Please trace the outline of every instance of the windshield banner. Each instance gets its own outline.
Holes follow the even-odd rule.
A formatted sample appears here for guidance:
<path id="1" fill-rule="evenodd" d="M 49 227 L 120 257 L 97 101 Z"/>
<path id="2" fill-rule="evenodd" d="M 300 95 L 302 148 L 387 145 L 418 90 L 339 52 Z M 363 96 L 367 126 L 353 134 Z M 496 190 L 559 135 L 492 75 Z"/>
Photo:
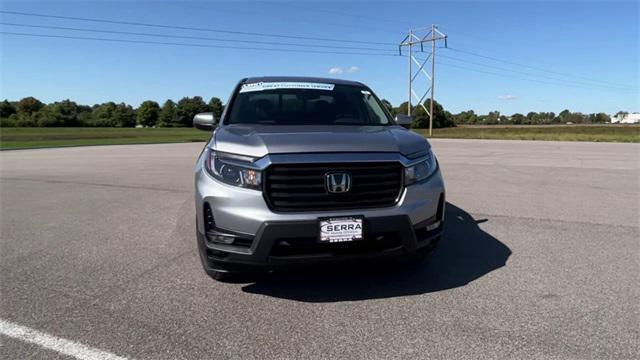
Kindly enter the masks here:
<path id="1" fill-rule="evenodd" d="M 241 93 L 245 92 L 264 91 L 278 89 L 302 89 L 319 90 L 323 90 L 332 91 L 335 85 L 333 84 L 320 83 L 298 82 L 261 82 L 255 83 L 243 84 L 239 92 Z"/>

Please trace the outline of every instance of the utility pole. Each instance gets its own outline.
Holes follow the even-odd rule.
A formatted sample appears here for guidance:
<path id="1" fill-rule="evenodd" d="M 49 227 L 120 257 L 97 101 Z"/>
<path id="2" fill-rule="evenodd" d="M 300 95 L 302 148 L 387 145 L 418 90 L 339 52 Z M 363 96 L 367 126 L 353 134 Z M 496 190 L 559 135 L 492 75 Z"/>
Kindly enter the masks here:
<path id="1" fill-rule="evenodd" d="M 412 48 L 413 47 L 409 46 L 408 53 L 409 53 L 408 60 L 408 98 L 407 115 L 411 117 L 411 110 L 412 90 L 412 75 L 413 77 L 412 70 Z M 409 37 L 410 39 L 413 35 L 413 31 L 409 29 Z"/>
<path id="2" fill-rule="evenodd" d="M 411 29 L 406 37 L 399 43 L 399 52 L 402 56 L 402 47 L 408 47 L 409 75 L 408 80 L 408 104 L 407 115 L 411 115 L 411 108 L 412 98 L 417 99 L 418 105 L 422 106 L 429 117 L 429 136 L 432 137 L 433 119 L 433 112 L 435 81 L 435 64 L 436 42 L 444 39 L 445 47 L 447 46 L 447 36 L 438 30 L 437 25 L 433 25 L 429 28 Z M 422 96 L 418 96 L 414 88 L 416 79 L 421 72 L 425 76 L 431 84 Z M 419 52 L 424 53 L 424 44 L 431 41 L 431 50 L 426 59 L 422 60 L 416 58 L 413 52 L 413 46 L 420 46 Z M 430 94 L 430 108 L 428 109 L 424 106 L 423 101 Z M 425 65 L 431 60 L 431 74 L 425 69 Z M 413 62 L 419 67 L 414 73 L 412 67 Z"/>
<path id="3" fill-rule="evenodd" d="M 429 116 L 429 136 L 432 137 L 433 119 L 433 114 L 435 86 L 435 59 L 436 51 L 435 40 L 432 40 L 431 67 L 432 68 L 431 75 L 431 96 Z M 435 35 L 436 28 L 434 24 L 432 24 L 432 28 L 431 33 Z M 446 41 L 446 36 L 444 36 L 444 37 Z"/>

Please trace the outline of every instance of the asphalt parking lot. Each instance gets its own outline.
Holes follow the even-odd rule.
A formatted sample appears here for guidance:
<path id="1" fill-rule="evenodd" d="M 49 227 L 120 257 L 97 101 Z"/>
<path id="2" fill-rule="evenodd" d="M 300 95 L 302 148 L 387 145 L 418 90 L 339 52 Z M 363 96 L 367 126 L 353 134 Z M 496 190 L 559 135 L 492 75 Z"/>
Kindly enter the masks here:
<path id="1" fill-rule="evenodd" d="M 193 165 L 203 143 L 89 147 L 0 152 L 1 169 L 0 356 L 7 359 L 64 358 L 56 346 L 84 353 L 85 358 L 118 357 L 147 359 L 276 358 L 409 358 L 486 359 L 490 358 L 581 359 L 601 358 L 632 359 L 640 354 L 640 144 L 452 140 L 434 140 L 434 147 L 444 173 L 449 201 L 443 242 L 430 261 L 414 269 L 394 269 L 387 265 L 301 271 L 274 274 L 249 283 L 218 283 L 203 273 L 196 250 L 193 197 Z"/>

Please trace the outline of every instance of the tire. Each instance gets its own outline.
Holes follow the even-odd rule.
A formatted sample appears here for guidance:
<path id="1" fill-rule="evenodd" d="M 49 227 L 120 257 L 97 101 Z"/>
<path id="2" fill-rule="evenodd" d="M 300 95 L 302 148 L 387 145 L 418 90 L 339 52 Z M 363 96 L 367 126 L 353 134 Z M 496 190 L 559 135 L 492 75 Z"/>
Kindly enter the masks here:
<path id="1" fill-rule="evenodd" d="M 236 277 L 234 273 L 226 271 L 219 270 L 213 269 L 207 269 L 206 271 L 208 275 L 212 278 L 217 281 L 224 282 L 228 282 L 233 281 Z"/>
<path id="2" fill-rule="evenodd" d="M 247 271 L 233 271 L 214 269 L 209 268 L 205 270 L 209 276 L 215 280 L 220 282 L 227 283 L 249 283 L 254 282 L 268 274 L 268 272 L 259 270 Z"/>

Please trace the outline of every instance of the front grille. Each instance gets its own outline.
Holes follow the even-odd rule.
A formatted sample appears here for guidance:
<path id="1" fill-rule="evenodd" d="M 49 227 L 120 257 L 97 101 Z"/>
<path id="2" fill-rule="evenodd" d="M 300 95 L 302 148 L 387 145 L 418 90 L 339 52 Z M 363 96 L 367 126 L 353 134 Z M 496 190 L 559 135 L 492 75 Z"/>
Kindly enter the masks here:
<path id="1" fill-rule="evenodd" d="M 272 165 L 266 170 L 265 183 L 265 197 L 269 205 L 273 210 L 286 212 L 301 211 L 336 210 L 387 207 L 395 205 L 397 201 L 403 186 L 403 166 L 398 162 L 373 162 L 369 163 L 292 164 L 278 164 Z M 325 185 L 325 175 L 331 172 L 343 172 L 348 173 L 353 177 L 350 192 L 336 194 L 327 192 Z"/>
<path id="2" fill-rule="evenodd" d="M 276 240 L 271 252 L 271 256 L 278 257 L 313 255 L 330 255 L 337 256 L 341 255 L 375 253 L 403 246 L 401 238 L 396 233 L 380 233 L 378 234 L 371 234 L 363 240 L 350 242 L 336 243 L 319 243 L 316 237 L 286 238 Z"/>

